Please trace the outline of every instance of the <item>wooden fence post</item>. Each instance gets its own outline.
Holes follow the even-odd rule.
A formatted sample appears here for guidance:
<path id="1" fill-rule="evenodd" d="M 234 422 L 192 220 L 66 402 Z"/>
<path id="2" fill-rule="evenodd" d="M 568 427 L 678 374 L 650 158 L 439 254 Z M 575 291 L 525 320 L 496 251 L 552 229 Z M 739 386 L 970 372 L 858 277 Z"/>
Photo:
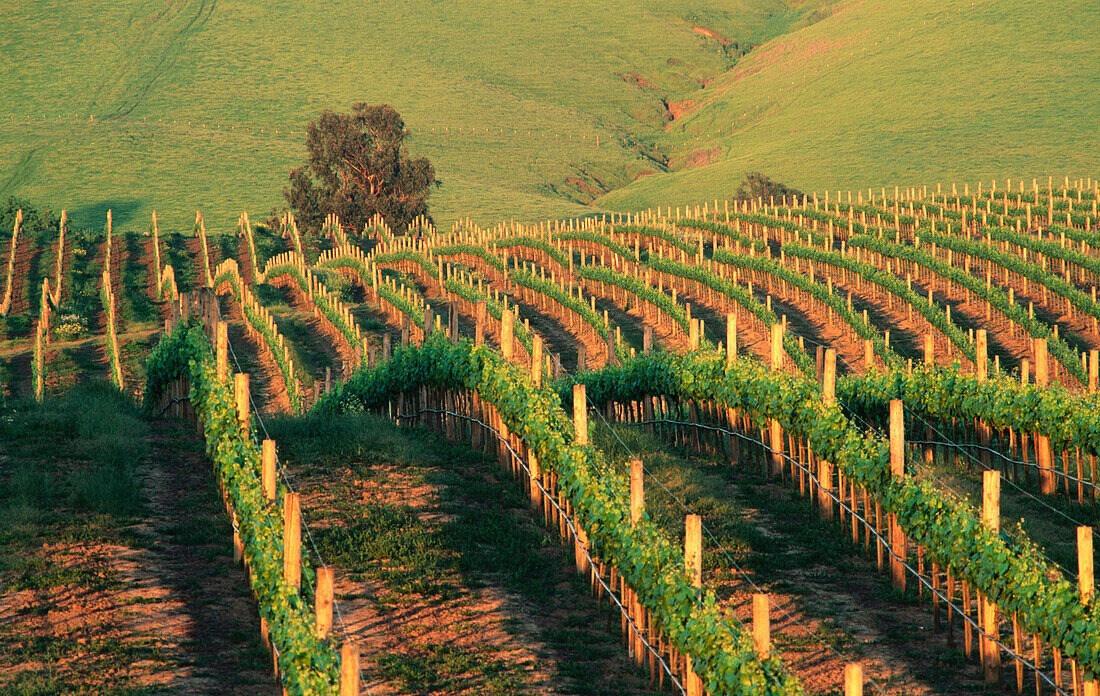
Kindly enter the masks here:
<path id="1" fill-rule="evenodd" d="M 274 440 L 269 439 L 265 439 L 262 444 L 261 467 L 261 477 L 265 500 L 270 503 L 274 503 L 276 499 L 276 445 Z"/>
<path id="2" fill-rule="evenodd" d="M 726 365 L 728 369 L 737 358 L 737 322 L 736 315 L 732 312 L 726 314 Z"/>
<path id="3" fill-rule="evenodd" d="M 836 352 L 834 348 L 830 348 L 825 351 L 822 378 L 822 382 L 823 404 L 827 406 L 835 405 L 836 401 L 835 394 L 836 372 Z"/>
<path id="4" fill-rule="evenodd" d="M 476 305 L 475 324 L 475 345 L 479 346 L 484 344 L 484 334 L 487 308 L 485 300 L 479 300 Z"/>
<path id="5" fill-rule="evenodd" d="M 541 387 L 543 367 L 543 343 L 541 338 L 537 335 L 532 335 L 532 350 L 531 357 L 530 374 L 533 386 L 537 388 Z"/>
<path id="6" fill-rule="evenodd" d="M 316 569 L 315 614 L 315 627 L 319 637 L 323 639 L 328 636 L 332 626 L 334 570 L 327 566 Z"/>
<path id="7" fill-rule="evenodd" d="M 340 670 L 340 683 L 339 692 L 340 696 L 359 696 L 360 691 L 359 684 L 359 647 L 351 640 L 344 642 L 341 647 Z"/>
<path id="8" fill-rule="evenodd" d="M 653 341 L 654 335 L 652 326 L 647 325 L 644 327 L 643 338 L 643 352 L 646 353 L 651 352 L 653 345 Z"/>
<path id="9" fill-rule="evenodd" d="M 1094 575 L 1093 536 L 1092 527 L 1080 525 L 1077 529 L 1078 570 L 1078 581 L 1081 604 L 1091 604 L 1095 598 Z M 1097 676 L 1085 674 L 1084 689 L 1085 696 L 1100 696 L 1100 681 L 1098 681 Z"/>
<path id="10" fill-rule="evenodd" d="M 781 476 L 783 471 L 783 446 L 782 427 L 778 420 L 769 418 L 769 446 L 771 450 L 771 476 Z M 779 371 L 782 367 L 782 327 L 778 323 L 771 326 L 770 337 L 770 366 L 772 371 Z"/>
<path id="11" fill-rule="evenodd" d="M 292 587 L 296 588 L 300 587 L 301 577 L 300 549 L 301 534 L 300 513 L 300 499 L 298 493 L 287 491 L 284 496 L 284 528 L 283 533 L 284 569 L 284 581 Z"/>
<path id="12" fill-rule="evenodd" d="M 782 369 L 783 343 L 782 345 L 783 330 L 781 324 L 773 324 L 770 333 L 771 338 L 770 345 L 771 349 L 770 354 L 770 366 L 772 371 L 778 371 Z"/>
<path id="13" fill-rule="evenodd" d="M 251 418 L 250 413 L 249 373 L 237 373 L 234 377 L 234 391 L 237 415 L 240 428 L 243 434 L 247 434 L 250 427 Z"/>
<path id="14" fill-rule="evenodd" d="M 228 361 L 227 350 L 228 346 L 227 323 L 223 321 L 218 321 L 216 325 L 216 360 L 217 378 L 219 382 L 225 382 L 228 376 Z"/>
<path id="15" fill-rule="evenodd" d="M 767 594 L 757 593 L 752 595 L 752 608 L 753 622 L 752 629 L 755 646 L 760 658 L 764 659 L 769 657 L 771 644 L 770 633 L 769 599 Z"/>
<path id="16" fill-rule="evenodd" d="M 630 517 L 632 526 L 636 525 L 640 520 L 644 510 L 644 468 L 641 460 L 636 459 L 631 461 L 630 466 Z"/>
<path id="17" fill-rule="evenodd" d="M 694 587 L 702 588 L 702 541 L 701 516 L 694 514 L 688 514 L 685 518 L 685 562 Z"/>
<path id="18" fill-rule="evenodd" d="M 863 696 L 863 678 L 862 667 L 860 663 L 850 663 L 845 666 L 844 677 L 844 696 Z"/>
<path id="19" fill-rule="evenodd" d="M 1056 489 L 1056 481 L 1052 461 L 1049 437 L 1042 434 L 1036 433 L 1034 438 L 1036 449 L 1036 462 L 1039 469 L 1039 477 L 1041 493 L 1053 495 Z M 1035 373 L 1035 384 L 1041 387 L 1047 387 L 1049 383 L 1049 365 L 1046 339 L 1035 339 L 1034 343 Z"/>
<path id="20" fill-rule="evenodd" d="M 513 358 L 514 328 L 511 309 L 503 309 L 501 315 L 501 353 L 506 361 L 511 362 Z"/>
<path id="21" fill-rule="evenodd" d="M 1079 526 L 1077 530 L 1078 574 L 1080 597 L 1083 604 L 1092 603 L 1095 592 L 1094 584 L 1093 533 L 1091 526 Z"/>
<path id="22" fill-rule="evenodd" d="M 392 341 L 390 333 L 387 332 L 382 335 L 382 360 L 389 360 L 392 355 Z"/>
<path id="23" fill-rule="evenodd" d="M 573 411 L 574 415 L 573 419 L 575 431 L 575 442 L 579 445 L 588 445 L 588 439 L 587 408 L 586 389 L 585 384 L 575 384 L 573 388 Z"/>
<path id="24" fill-rule="evenodd" d="M 905 478 L 904 468 L 905 458 L 903 401 L 893 399 L 889 404 L 890 469 L 893 478 L 900 480 Z M 891 578 L 893 586 L 903 592 L 906 587 L 906 577 L 903 562 L 907 554 L 905 535 L 897 524 L 896 516 L 891 512 L 888 516 L 888 539 L 892 552 L 890 559 Z"/>
<path id="25" fill-rule="evenodd" d="M 1001 655 L 997 644 L 998 634 L 997 608 L 995 603 L 980 595 L 982 627 L 983 634 L 980 646 L 984 680 L 988 684 L 1000 684 L 1002 680 Z M 996 471 L 983 471 L 982 523 L 995 533 L 999 532 L 1000 516 L 999 507 L 1000 485 L 1000 473 Z"/>
<path id="26" fill-rule="evenodd" d="M 688 514 L 685 519 L 685 540 L 684 544 L 685 562 L 694 587 L 698 590 L 702 588 L 702 541 L 701 516 L 694 514 Z M 687 696 L 703 696 L 703 687 L 701 679 L 692 668 L 691 656 L 687 656 Z"/>

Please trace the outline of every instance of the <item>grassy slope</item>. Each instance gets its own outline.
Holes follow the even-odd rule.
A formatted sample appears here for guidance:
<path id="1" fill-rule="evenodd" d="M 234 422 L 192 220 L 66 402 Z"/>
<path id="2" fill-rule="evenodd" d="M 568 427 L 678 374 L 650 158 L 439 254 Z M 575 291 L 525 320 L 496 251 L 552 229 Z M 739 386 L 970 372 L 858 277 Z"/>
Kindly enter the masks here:
<path id="1" fill-rule="evenodd" d="M 569 1 L 550 4 L 475 0 L 463 2 L 329 3 L 323 7 L 283 0 L 262 4 L 206 0 L 101 3 L 18 0 L 0 39 L 0 60 L 19 69 L 0 73 L 0 195 L 14 193 L 71 211 L 77 223 L 100 223 L 107 207 L 114 208 L 116 225 L 146 227 L 151 209 L 160 210 L 163 228 L 190 228 L 194 209 L 202 208 L 210 228 L 231 229 L 241 209 L 263 214 L 279 201 L 287 170 L 304 157 L 303 126 L 323 108 L 346 110 L 353 101 L 390 102 L 399 108 L 413 132 L 413 150 L 431 156 L 444 183 L 433 199 L 443 225 L 468 214 L 483 223 L 518 214 L 529 217 L 570 214 L 582 210 L 567 198 L 591 199 L 566 179 L 579 178 L 592 187 L 614 187 L 655 166 L 642 155 L 664 124 L 663 97 L 684 98 L 730 65 L 718 41 L 692 30 L 704 26 L 732 39 L 751 40 L 782 30 L 800 14 L 781 0 Z M 633 71 L 654 87 L 630 84 L 620 76 Z"/>
<path id="2" fill-rule="evenodd" d="M 759 170 L 808 190 L 999 179 L 1053 175 L 1057 178 L 1100 175 L 1100 153 L 1093 145 L 1100 106 L 1100 5 L 1054 0 L 1039 7 L 1002 0 L 947 0 L 935 3 L 843 1 L 834 15 L 768 43 L 714 83 L 693 113 L 671 124 L 661 143 L 674 151 L 673 164 L 698 150 L 717 147 L 716 160 L 707 166 L 646 178 L 601 199 L 603 206 L 623 209 L 693 202 L 729 195 L 745 171 Z"/>
<path id="3" fill-rule="evenodd" d="M 345 109 L 354 101 L 391 102 L 406 116 L 414 151 L 432 156 L 444 185 L 433 197 L 438 219 L 443 226 L 464 215 L 483 223 L 514 216 L 529 219 L 582 213 L 592 196 L 615 188 L 598 203 L 618 209 L 682 203 L 729 194 L 746 170 L 758 169 L 805 188 L 839 187 L 1096 173 L 1098 156 L 1089 139 L 1100 114 L 1100 6 L 1056 0 L 1037 9 L 1004 0 L 949 0 L 932 4 L 841 0 L 838 11 L 816 24 L 805 17 L 829 0 L 582 2 L 518 5 L 495 0 L 467 2 L 336 3 L 321 10 L 284 0 L 266 4 L 180 0 L 152 9 L 132 0 L 105 8 L 90 2 L 22 1 L 0 40 L 0 59 L 20 68 L 0 74 L 0 195 L 15 193 L 74 211 L 77 223 L 98 223 L 109 206 L 123 227 L 145 226 L 152 207 L 161 210 L 162 227 L 190 228 L 194 208 L 202 208 L 212 229 L 231 229 L 241 208 L 260 215 L 278 203 L 286 171 L 303 157 L 302 126 L 322 108 Z M 718 41 L 693 30 L 704 27 L 746 44 L 769 40 L 734 67 Z M 696 100 L 691 112 L 666 127 L 664 101 Z M 660 169 L 645 153 L 669 152 L 677 172 L 634 178 Z"/>

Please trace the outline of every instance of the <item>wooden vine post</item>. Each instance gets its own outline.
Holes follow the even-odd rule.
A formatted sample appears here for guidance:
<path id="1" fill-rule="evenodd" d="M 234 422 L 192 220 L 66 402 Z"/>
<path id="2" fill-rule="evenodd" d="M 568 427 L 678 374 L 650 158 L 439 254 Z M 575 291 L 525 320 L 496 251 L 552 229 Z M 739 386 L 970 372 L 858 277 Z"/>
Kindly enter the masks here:
<path id="1" fill-rule="evenodd" d="M 773 418 L 768 420 L 769 430 L 769 445 L 771 452 L 771 475 L 781 477 L 783 469 L 783 438 L 782 427 L 778 420 Z M 771 360 L 770 365 L 772 372 L 779 372 L 782 367 L 782 328 L 778 323 L 771 326 L 771 350 L 770 354 Z"/>
<path id="2" fill-rule="evenodd" d="M 575 439 L 577 445 L 585 446 L 589 444 L 587 416 L 587 408 L 586 387 L 582 384 L 575 384 L 573 390 L 573 400 Z M 587 543 L 587 538 L 583 529 L 578 524 L 575 528 L 576 536 L 574 543 L 574 555 L 577 572 L 583 575 L 588 572 L 589 565 L 583 553 L 583 549 Z"/>
<path id="3" fill-rule="evenodd" d="M 541 387 L 543 367 L 543 342 L 540 336 L 532 335 L 532 349 L 530 371 L 530 375 L 532 383 L 535 388 Z"/>
<path id="4" fill-rule="evenodd" d="M 223 321 L 216 322 L 215 337 L 216 363 L 216 374 L 218 382 L 225 382 L 228 376 L 228 357 L 227 352 L 228 346 L 227 323 Z"/>
<path id="5" fill-rule="evenodd" d="M 644 509 L 644 469 L 641 460 L 635 459 L 630 462 L 630 492 L 629 507 L 631 527 L 635 527 L 641 519 Z M 630 599 L 628 606 L 633 622 L 641 632 L 645 624 L 644 610 L 634 591 L 629 589 Z M 636 664 L 641 667 L 644 660 L 645 648 L 641 636 L 631 632 L 630 641 Z"/>
<path id="6" fill-rule="evenodd" d="M 1034 438 L 1036 453 L 1036 461 L 1039 472 L 1040 489 L 1042 493 L 1050 495 L 1056 491 L 1056 482 L 1053 468 L 1049 437 L 1035 432 Z M 1035 339 L 1035 385 L 1046 388 L 1049 384 L 1049 370 L 1047 350 L 1047 343 L 1045 339 Z"/>
<path id="7" fill-rule="evenodd" d="M 288 492 L 284 494 L 284 512 L 283 546 L 284 558 L 283 569 L 284 581 L 293 588 L 299 588 L 301 581 L 301 572 L 300 545 L 301 541 L 300 500 L 298 492 Z"/>
<path id="8" fill-rule="evenodd" d="M 573 387 L 573 420 L 575 431 L 575 443 L 583 446 L 588 444 L 587 405 L 586 392 L 586 388 L 584 384 L 575 384 Z"/>
<path id="9" fill-rule="evenodd" d="M 514 338 L 514 329 L 511 310 L 507 309 L 503 309 L 501 313 L 501 352 L 504 359 L 508 362 L 512 362 L 513 358 Z"/>
<path id="10" fill-rule="evenodd" d="M 892 477 L 900 481 L 905 478 L 904 466 L 905 462 L 904 421 L 903 401 L 892 399 L 889 403 L 889 425 L 890 467 Z M 906 539 L 897 522 L 896 515 L 890 512 L 887 516 L 888 526 L 888 539 L 892 552 L 890 559 L 890 570 L 892 583 L 895 589 L 904 591 L 906 587 L 904 561 L 907 555 Z"/>
<path id="11" fill-rule="evenodd" d="M 315 626 L 318 636 L 323 639 L 328 637 L 332 626 L 334 570 L 330 567 L 324 566 L 316 569 L 315 614 Z"/>
<path id="12" fill-rule="evenodd" d="M 736 315 L 732 312 L 726 314 L 726 365 L 728 369 L 737 358 L 737 322 Z"/>
<path id="13" fill-rule="evenodd" d="M 757 593 L 752 595 L 752 628 L 754 644 L 760 659 L 765 659 L 769 657 L 771 648 L 770 633 L 769 599 L 767 594 Z"/>
<path id="14" fill-rule="evenodd" d="M 262 444 L 261 459 L 261 475 L 262 487 L 265 499 L 269 503 L 274 504 L 276 497 L 276 444 L 274 440 L 269 439 L 265 439 Z"/>
<path id="15" fill-rule="evenodd" d="M 988 684 L 1000 684 L 1002 680 L 1001 654 L 998 644 L 998 624 L 996 603 L 983 596 L 979 595 L 981 625 L 982 635 L 980 645 L 984 682 Z M 982 522 L 995 534 L 999 532 L 1000 520 L 999 504 L 1000 490 L 1000 473 L 996 471 L 983 471 Z"/>
<path id="16" fill-rule="evenodd" d="M 701 517 L 696 514 L 688 514 L 685 519 L 685 540 L 684 545 L 685 563 L 692 582 L 692 586 L 698 590 L 702 589 L 702 538 Z M 702 681 L 692 668 L 692 661 L 690 656 L 685 656 L 687 665 L 687 696 L 703 696 L 703 688 Z"/>
<path id="17" fill-rule="evenodd" d="M 975 332 L 975 345 L 976 357 L 975 364 L 977 380 L 981 383 L 988 381 L 988 367 L 987 330 L 980 329 Z M 989 469 L 991 465 L 990 455 L 991 427 L 982 419 L 978 424 L 979 440 L 982 447 L 981 458 L 983 469 Z"/>
<path id="18" fill-rule="evenodd" d="M 243 433 L 247 433 L 250 426 L 250 410 L 249 377 L 249 373 L 238 373 L 234 375 L 234 391 L 236 410 L 240 428 Z"/>
<path id="19" fill-rule="evenodd" d="M 818 485 L 817 489 L 819 513 L 823 520 L 832 523 L 834 514 L 833 499 L 831 493 L 833 486 L 833 468 L 831 463 L 823 459 L 818 459 L 817 466 Z M 822 379 L 822 401 L 825 406 L 832 406 L 836 404 L 835 389 L 836 365 L 836 356 L 835 349 L 830 348 L 825 352 L 823 364 Z"/>
<path id="20" fill-rule="evenodd" d="M 346 641 L 341 645 L 340 664 L 340 677 L 339 696 L 359 696 L 360 691 L 359 684 L 359 660 L 360 656 L 358 647 L 353 641 Z"/>
<path id="21" fill-rule="evenodd" d="M 844 677 L 844 696 L 863 696 L 863 689 L 864 683 L 861 663 L 850 663 L 845 666 Z"/>
<path id="22" fill-rule="evenodd" d="M 1078 573 L 1078 580 L 1081 604 L 1091 605 L 1095 598 L 1094 567 L 1093 538 L 1093 528 L 1088 526 L 1078 526 L 1077 531 Z M 1100 682 L 1095 674 L 1091 675 L 1085 673 L 1084 692 L 1085 696 L 1100 696 Z"/>

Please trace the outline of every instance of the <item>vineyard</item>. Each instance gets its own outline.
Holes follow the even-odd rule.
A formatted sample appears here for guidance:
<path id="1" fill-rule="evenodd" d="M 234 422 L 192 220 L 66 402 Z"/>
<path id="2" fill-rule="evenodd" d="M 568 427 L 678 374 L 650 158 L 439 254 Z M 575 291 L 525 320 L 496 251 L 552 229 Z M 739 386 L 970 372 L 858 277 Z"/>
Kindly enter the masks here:
<path id="1" fill-rule="evenodd" d="M 206 491 L 202 547 L 175 548 L 111 537 L 126 553 L 105 555 L 103 577 L 70 562 L 50 567 L 29 529 L 52 529 L 41 476 L 69 474 L 5 469 L 0 504 L 36 510 L 3 539 L 2 606 L 16 626 L 0 630 L 0 686 L 15 693 L 108 692 L 80 664 L 120 662 L 110 688 L 194 687 L 214 672 L 232 673 L 240 693 L 280 687 L 290 694 L 426 693 L 945 694 L 1000 692 L 1096 696 L 1100 676 L 1100 612 L 1095 603 L 1092 528 L 1096 524 L 1100 443 L 1100 181 L 1043 178 L 701 202 L 583 218 L 481 228 L 465 219 L 446 232 L 422 223 L 397 236 L 380 219 L 358 231 L 331 217 L 317 236 L 302 233 L 291 215 L 273 229 L 241 216 L 234 230 L 210 230 L 200 214 L 186 230 L 107 219 L 101 233 L 72 228 L 63 214 L 57 234 L 28 234 L 20 213 L 6 240 L 1 303 L 6 442 L 30 428 L 66 443 L 56 454 L 80 470 L 100 455 L 72 444 L 111 431 L 141 444 L 133 461 L 167 460 L 170 474 L 111 469 L 155 496 L 150 514 L 137 502 L 101 509 L 78 494 L 64 499 L 105 528 L 151 514 L 155 530 L 194 525 L 171 490 Z M 128 582 L 116 556 L 176 553 L 204 558 L 189 581 L 237 598 L 220 619 L 232 642 L 113 637 L 114 653 L 54 615 L 80 598 L 103 611 Z M 82 399 L 120 416 L 106 426 L 80 420 Z M 191 604 L 141 596 L 149 611 L 186 613 Z M 55 682 L 33 682 L 26 674 L 47 664 Z M 33 456 L 7 444 L 4 457 Z M 31 611 L 48 597 L 46 620 Z"/>

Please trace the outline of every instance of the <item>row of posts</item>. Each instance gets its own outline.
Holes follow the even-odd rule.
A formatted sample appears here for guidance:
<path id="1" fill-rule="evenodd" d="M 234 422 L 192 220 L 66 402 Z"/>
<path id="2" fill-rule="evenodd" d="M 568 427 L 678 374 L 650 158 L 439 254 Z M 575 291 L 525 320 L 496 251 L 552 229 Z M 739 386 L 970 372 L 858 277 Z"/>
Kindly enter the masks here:
<path id="1" fill-rule="evenodd" d="M 301 513 L 299 492 L 286 490 L 283 496 L 283 579 L 288 586 L 297 590 L 301 584 Z M 198 310 L 208 334 L 214 334 L 216 377 L 221 384 L 230 383 L 227 322 L 220 320 L 214 294 L 200 290 Z M 316 569 L 314 626 L 319 638 L 324 639 L 330 635 L 332 627 L 334 572 L 328 565 Z M 341 645 L 339 696 L 359 696 L 359 647 L 350 638 Z M 242 436 L 250 439 L 252 431 L 252 421 L 249 373 L 235 373 L 231 379 L 236 413 Z M 277 465 L 276 442 L 266 438 L 261 445 L 261 484 L 265 501 L 272 507 L 277 506 Z M 175 406 L 173 413 L 199 420 L 189 404 L 189 385 L 181 378 L 169 385 L 167 396 Z M 234 561 L 243 563 L 247 573 L 249 568 L 242 541 L 236 527 L 237 517 L 223 488 L 221 497 L 234 524 L 233 541 Z M 175 322 L 187 318 L 192 308 L 188 293 L 181 293 L 179 300 L 174 304 L 171 319 L 165 323 L 169 331 Z M 273 668 L 278 675 L 277 647 L 270 643 L 267 621 L 261 616 L 261 638 L 272 652 Z"/>

